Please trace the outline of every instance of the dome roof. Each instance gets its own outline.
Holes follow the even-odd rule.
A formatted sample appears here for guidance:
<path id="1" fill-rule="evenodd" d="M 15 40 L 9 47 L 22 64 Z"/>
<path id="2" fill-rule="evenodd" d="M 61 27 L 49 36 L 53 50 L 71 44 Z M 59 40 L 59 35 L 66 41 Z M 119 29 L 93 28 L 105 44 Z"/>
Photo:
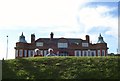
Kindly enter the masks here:
<path id="1" fill-rule="evenodd" d="M 23 31 L 22 34 L 19 38 L 19 42 L 27 43 L 25 39 L 25 36 L 23 35 Z"/>
<path id="2" fill-rule="evenodd" d="M 98 38 L 98 42 L 96 43 L 105 43 L 105 40 L 104 42 L 102 35 L 101 37 L 101 33 Z"/>

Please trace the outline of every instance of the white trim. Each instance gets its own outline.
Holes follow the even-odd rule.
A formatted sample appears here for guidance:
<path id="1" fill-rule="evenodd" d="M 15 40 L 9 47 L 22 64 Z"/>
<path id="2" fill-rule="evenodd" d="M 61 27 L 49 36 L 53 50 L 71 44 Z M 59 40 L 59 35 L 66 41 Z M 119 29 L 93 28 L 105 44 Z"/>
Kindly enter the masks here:
<path id="1" fill-rule="evenodd" d="M 82 43 L 82 47 L 89 47 L 89 44 L 87 43 Z"/>
<path id="2" fill-rule="evenodd" d="M 79 50 L 75 50 L 74 52 L 74 56 L 81 56 L 81 51 Z"/>
<path id="3" fill-rule="evenodd" d="M 18 50 L 15 50 L 15 57 L 18 57 Z"/>
<path id="4" fill-rule="evenodd" d="M 36 42 L 36 46 L 43 46 L 43 42 Z"/>
<path id="5" fill-rule="evenodd" d="M 100 56 L 101 56 L 100 50 L 97 51 L 99 57 Z"/>
<path id="6" fill-rule="evenodd" d="M 21 48 L 19 51 L 19 57 L 23 57 L 23 50 Z"/>
<path id="7" fill-rule="evenodd" d="M 24 50 L 24 57 L 27 57 L 27 50 Z"/>
<path id="8" fill-rule="evenodd" d="M 102 50 L 102 56 L 105 56 L 105 50 Z"/>
<path id="9" fill-rule="evenodd" d="M 47 54 L 47 50 L 44 50 L 44 56 L 48 55 Z"/>
<path id="10" fill-rule="evenodd" d="M 68 48 L 68 43 L 58 43 L 58 48 Z"/>

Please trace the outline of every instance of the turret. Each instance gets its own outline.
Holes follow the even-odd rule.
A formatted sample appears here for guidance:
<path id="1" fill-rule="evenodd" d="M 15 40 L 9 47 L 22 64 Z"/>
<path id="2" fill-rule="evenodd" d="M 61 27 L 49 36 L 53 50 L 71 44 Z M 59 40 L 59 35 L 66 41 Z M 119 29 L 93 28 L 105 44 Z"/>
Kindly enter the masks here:
<path id="1" fill-rule="evenodd" d="M 27 43 L 25 39 L 25 36 L 23 35 L 23 31 L 22 34 L 19 38 L 19 42 Z"/>
<path id="2" fill-rule="evenodd" d="M 96 43 L 105 43 L 102 36 L 101 37 L 101 33 L 98 38 L 98 42 Z"/>

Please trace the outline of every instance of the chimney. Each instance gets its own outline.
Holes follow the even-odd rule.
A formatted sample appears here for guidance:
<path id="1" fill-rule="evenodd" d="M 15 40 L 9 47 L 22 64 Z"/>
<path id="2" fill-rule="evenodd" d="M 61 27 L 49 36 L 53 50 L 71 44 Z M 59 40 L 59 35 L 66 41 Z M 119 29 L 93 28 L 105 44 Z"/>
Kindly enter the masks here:
<path id="1" fill-rule="evenodd" d="M 90 42 L 90 40 L 89 35 L 86 35 L 86 40 L 89 44 Z"/>
<path id="2" fill-rule="evenodd" d="M 53 31 L 52 33 L 51 31 L 50 38 L 53 39 L 54 33 L 53 35 Z"/>
<path id="3" fill-rule="evenodd" d="M 31 34 L 31 43 L 34 42 L 35 42 L 35 34 Z"/>

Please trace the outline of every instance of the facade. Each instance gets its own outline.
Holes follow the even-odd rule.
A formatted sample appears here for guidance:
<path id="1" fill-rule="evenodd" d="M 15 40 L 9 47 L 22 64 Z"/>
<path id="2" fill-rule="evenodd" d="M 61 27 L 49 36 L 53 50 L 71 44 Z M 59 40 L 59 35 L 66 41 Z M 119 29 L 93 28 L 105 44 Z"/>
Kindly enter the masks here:
<path id="1" fill-rule="evenodd" d="M 51 38 L 40 38 L 36 40 L 35 38 L 35 34 L 31 34 L 31 43 L 27 43 L 26 39 L 25 41 L 25 36 L 24 36 L 22 32 L 22 34 L 19 38 L 19 42 L 16 43 L 15 52 L 15 57 L 17 58 L 24 57 L 41 56 L 46 56 L 47 52 L 48 54 L 48 49 L 51 48 L 54 50 L 54 54 L 56 54 L 58 56 L 106 56 L 107 54 L 108 49 L 107 44 L 103 39 L 103 38 L 100 33 L 98 38 L 98 42 L 95 44 L 90 43 L 90 39 L 89 35 L 84 36 L 87 38 L 85 40 L 78 38 L 54 38 L 54 36 L 53 32 L 51 32 L 50 37 Z"/>

